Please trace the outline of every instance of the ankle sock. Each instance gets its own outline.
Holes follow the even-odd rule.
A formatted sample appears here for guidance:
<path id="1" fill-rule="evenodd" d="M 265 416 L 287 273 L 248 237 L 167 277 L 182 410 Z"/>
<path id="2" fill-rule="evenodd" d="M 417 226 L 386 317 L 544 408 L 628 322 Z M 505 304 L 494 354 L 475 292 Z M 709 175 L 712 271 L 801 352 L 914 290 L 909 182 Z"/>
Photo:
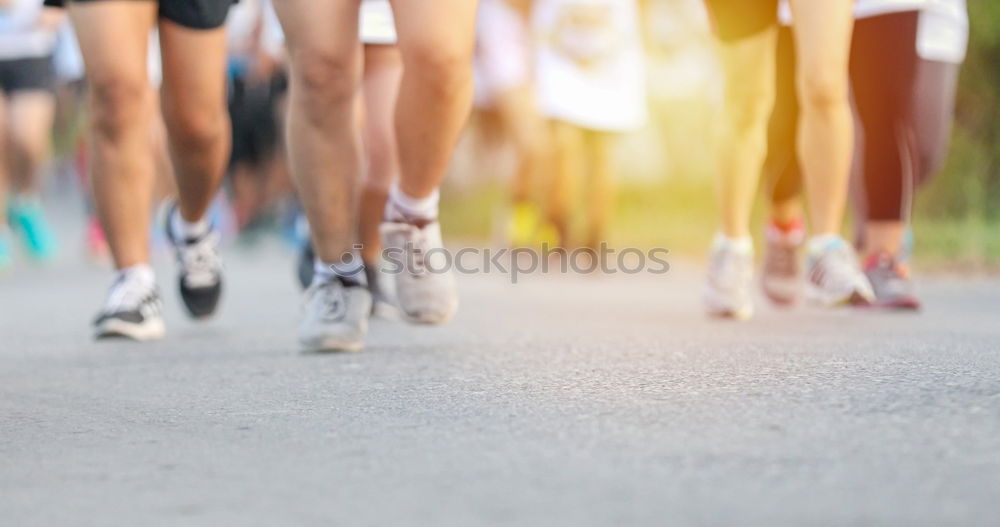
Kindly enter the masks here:
<path id="1" fill-rule="evenodd" d="M 152 268 L 149 264 L 137 264 L 132 266 L 120 269 L 116 272 L 119 280 L 123 279 L 132 281 L 145 287 L 151 289 L 155 287 L 155 274 Z"/>
<path id="2" fill-rule="evenodd" d="M 338 279 L 347 286 L 363 286 L 367 285 L 366 275 L 364 265 L 359 257 L 353 256 L 354 257 L 338 262 L 324 262 L 317 257 L 314 262 L 314 283 L 325 283 L 333 280 Z"/>
<path id="3" fill-rule="evenodd" d="M 390 189 L 386 207 L 385 218 L 391 221 L 423 220 L 432 221 L 436 219 L 438 215 L 440 193 L 436 189 L 431 195 L 424 198 L 414 198 L 405 194 L 395 183 Z"/>
<path id="4" fill-rule="evenodd" d="M 788 221 L 781 222 L 773 219 L 769 222 L 771 226 L 785 234 L 793 233 L 801 231 L 804 229 L 804 223 L 801 217 Z"/>
<path id="5" fill-rule="evenodd" d="M 810 237 L 807 243 L 807 251 L 810 253 L 817 253 L 821 252 L 827 248 L 832 246 L 846 243 L 841 236 L 834 234 L 824 234 Z"/>
<path id="6" fill-rule="evenodd" d="M 172 237 L 178 240 L 196 240 L 201 238 L 209 232 L 210 228 L 210 223 L 207 216 L 195 222 L 187 222 L 180 214 L 179 209 L 175 208 L 172 212 L 169 220 Z"/>
<path id="7" fill-rule="evenodd" d="M 717 233 L 713 242 L 713 247 L 718 248 L 725 247 L 745 254 L 753 252 L 753 239 L 749 236 L 738 238 L 732 238 L 727 236 L 722 233 Z"/>

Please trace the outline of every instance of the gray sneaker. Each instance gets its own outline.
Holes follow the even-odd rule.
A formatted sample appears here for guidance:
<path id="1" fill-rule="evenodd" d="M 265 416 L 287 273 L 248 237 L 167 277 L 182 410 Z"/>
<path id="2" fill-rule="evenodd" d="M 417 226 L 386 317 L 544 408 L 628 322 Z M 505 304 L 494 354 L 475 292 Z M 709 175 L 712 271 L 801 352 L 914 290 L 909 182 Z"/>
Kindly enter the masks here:
<path id="1" fill-rule="evenodd" d="M 717 238 L 710 255 L 709 272 L 703 296 L 709 315 L 716 317 L 740 320 L 747 320 L 751 318 L 754 310 L 751 294 L 753 278 L 753 248 L 741 248 Z"/>
<path id="2" fill-rule="evenodd" d="M 334 351 L 359 351 L 363 348 L 373 299 L 365 286 L 347 286 L 338 279 L 327 282 L 318 282 L 310 286 L 305 293 L 303 317 L 299 327 L 299 339 L 305 351 L 313 352 Z"/>
<path id="3" fill-rule="evenodd" d="M 886 254 L 874 255 L 866 261 L 865 273 L 872 285 L 875 296 L 874 306 L 884 308 L 898 310 L 919 310 L 921 306 L 919 299 L 916 297 L 908 268 L 896 258 Z"/>
<path id="4" fill-rule="evenodd" d="M 843 305 L 869 305 L 876 300 L 871 284 L 861 269 L 856 255 L 852 247 L 840 237 L 826 237 L 825 241 L 811 242 L 807 266 L 807 275 L 806 296 L 811 302 L 828 307 Z"/>
<path id="5" fill-rule="evenodd" d="M 804 241 L 804 232 L 800 229 L 789 232 L 784 232 L 770 224 L 765 231 L 766 247 L 762 264 L 761 285 L 764 293 L 772 302 L 780 306 L 789 306 L 797 302 L 802 295 L 803 285 L 803 278 L 802 265 L 799 253 Z"/>

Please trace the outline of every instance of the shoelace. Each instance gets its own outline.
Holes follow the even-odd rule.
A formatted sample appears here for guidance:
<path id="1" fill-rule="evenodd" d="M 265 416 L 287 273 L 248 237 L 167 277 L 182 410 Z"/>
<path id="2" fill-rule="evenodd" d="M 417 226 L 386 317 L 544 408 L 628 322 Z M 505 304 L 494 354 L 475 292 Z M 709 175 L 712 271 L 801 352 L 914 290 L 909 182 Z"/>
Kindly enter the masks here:
<path id="1" fill-rule="evenodd" d="M 797 253 L 793 248 L 786 246 L 774 246 L 768 253 L 768 266 L 779 274 L 784 275 L 790 275 L 796 273 L 797 261 Z"/>
<path id="2" fill-rule="evenodd" d="M 179 253 L 181 264 L 185 274 L 184 278 L 187 285 L 194 288 L 213 286 L 218 280 L 218 270 L 222 264 L 216 248 L 215 233 L 210 233 L 197 241 L 181 246 Z"/>

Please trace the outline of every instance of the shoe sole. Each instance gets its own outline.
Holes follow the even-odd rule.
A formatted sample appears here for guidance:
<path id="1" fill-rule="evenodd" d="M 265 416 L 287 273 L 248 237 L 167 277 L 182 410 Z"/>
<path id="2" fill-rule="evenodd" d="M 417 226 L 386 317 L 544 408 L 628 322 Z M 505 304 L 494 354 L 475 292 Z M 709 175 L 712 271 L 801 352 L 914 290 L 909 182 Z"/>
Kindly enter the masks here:
<path id="1" fill-rule="evenodd" d="M 103 322 L 96 328 L 95 337 L 96 340 L 125 339 L 141 342 L 159 340 L 165 337 L 165 325 L 162 320 L 150 321 L 140 324 L 136 324 L 118 320 L 108 320 Z"/>
<path id="2" fill-rule="evenodd" d="M 346 341 L 328 338 L 315 342 L 302 342 L 302 351 L 306 353 L 329 353 L 346 352 L 350 353 L 363 351 L 364 346 L 364 341 Z"/>
<path id="3" fill-rule="evenodd" d="M 817 287 L 808 284 L 805 293 L 805 298 L 808 303 L 828 308 L 833 308 L 849 306 L 860 307 L 868 307 L 873 305 L 873 300 L 856 290 L 851 292 L 851 294 L 845 297 L 832 300 L 827 300 Z"/>
<path id="4" fill-rule="evenodd" d="M 742 322 L 752 320 L 754 313 L 753 309 L 745 309 L 743 310 L 735 310 L 713 311 L 709 311 L 709 316 L 714 319 L 738 321 Z"/>

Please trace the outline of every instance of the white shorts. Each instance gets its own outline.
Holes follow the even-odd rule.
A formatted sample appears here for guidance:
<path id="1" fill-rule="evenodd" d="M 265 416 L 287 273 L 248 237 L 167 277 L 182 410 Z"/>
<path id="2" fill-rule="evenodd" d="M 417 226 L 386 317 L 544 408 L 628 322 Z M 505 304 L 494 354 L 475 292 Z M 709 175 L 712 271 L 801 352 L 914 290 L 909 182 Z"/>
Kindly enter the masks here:
<path id="1" fill-rule="evenodd" d="M 538 41 L 535 65 L 536 89 L 539 109 L 544 116 L 596 131 L 617 132 L 633 131 L 644 125 L 647 119 L 646 83 L 643 51 L 639 28 L 638 9 L 634 0 L 540 0 L 535 3 L 533 22 Z"/>
<path id="2" fill-rule="evenodd" d="M 530 33 L 525 20 L 502 0 L 481 0 L 477 21 L 477 47 L 474 64 L 475 92 L 474 105 L 479 108 L 488 108 L 495 104 L 497 98 L 503 94 L 527 84 L 531 81 L 530 54 L 531 41 Z"/>
<path id="3" fill-rule="evenodd" d="M 393 13 L 389 0 L 364 0 L 361 5 L 359 26 L 361 42 L 365 44 L 382 45 L 393 45 L 397 43 L 397 37 Z"/>

